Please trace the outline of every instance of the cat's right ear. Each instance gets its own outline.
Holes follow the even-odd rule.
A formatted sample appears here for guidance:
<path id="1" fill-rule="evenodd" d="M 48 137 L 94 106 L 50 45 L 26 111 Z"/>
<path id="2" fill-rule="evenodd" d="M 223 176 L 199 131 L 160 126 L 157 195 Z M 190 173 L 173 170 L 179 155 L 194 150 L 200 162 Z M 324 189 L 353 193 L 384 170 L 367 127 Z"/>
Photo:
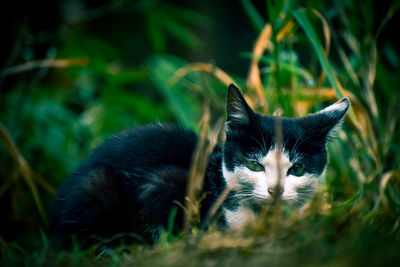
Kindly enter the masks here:
<path id="1" fill-rule="evenodd" d="M 245 100 L 239 89 L 232 83 L 228 86 L 227 99 L 227 121 L 226 126 L 227 130 L 231 129 L 236 127 L 247 126 L 251 124 L 251 117 L 253 112 Z"/>
<path id="2" fill-rule="evenodd" d="M 346 97 L 345 97 L 335 103 L 316 113 L 307 116 L 302 119 L 303 126 L 307 131 L 307 135 L 310 137 L 317 138 L 325 140 L 334 137 L 337 130 L 340 126 L 342 122 L 345 115 L 350 107 L 350 100 Z"/>

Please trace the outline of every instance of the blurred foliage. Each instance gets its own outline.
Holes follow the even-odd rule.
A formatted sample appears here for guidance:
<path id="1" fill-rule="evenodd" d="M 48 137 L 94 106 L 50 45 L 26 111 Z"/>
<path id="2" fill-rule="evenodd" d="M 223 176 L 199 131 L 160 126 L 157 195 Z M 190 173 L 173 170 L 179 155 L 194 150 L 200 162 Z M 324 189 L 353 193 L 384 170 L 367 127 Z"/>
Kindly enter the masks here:
<path id="1" fill-rule="evenodd" d="M 10 14 L 10 28 L 15 30 L 13 43 L 3 60 L 0 75 L 0 205 L 1 209 L 0 234 L 1 260 L 8 265 L 20 264 L 41 265 L 49 261 L 54 264 L 73 265 L 111 264 L 218 265 L 264 264 L 283 265 L 339 264 L 344 265 L 388 265 L 399 259 L 397 252 L 400 245 L 400 137 L 398 104 L 399 100 L 399 44 L 394 37 L 399 23 L 398 1 L 379 3 L 372 1 L 292 1 L 286 0 L 259 2 L 250 0 L 211 2 L 103 0 L 97 3 L 83 0 L 67 0 L 48 3 L 53 9 L 51 16 L 29 5 L 21 11 L 22 20 L 17 20 Z M 224 115 L 226 84 L 232 81 L 238 83 L 254 110 L 271 113 L 280 109 L 285 116 L 300 116 L 317 110 L 344 95 L 352 100 L 352 109 L 336 141 L 329 144 L 330 160 L 325 183 L 321 185 L 322 190 L 302 214 L 288 211 L 280 227 L 273 227 L 275 215 L 264 219 L 263 227 L 255 226 L 229 237 L 212 231 L 198 240 L 197 248 L 185 256 L 183 240 L 167 232 L 155 247 L 138 246 L 130 247 L 131 254 L 126 256 L 117 250 L 110 259 L 92 258 L 92 251 L 75 250 L 48 257 L 50 249 L 47 240 L 49 211 L 55 189 L 88 154 L 90 150 L 111 134 L 135 125 L 161 121 L 174 122 L 199 131 L 204 103 L 209 104 L 212 123 Z M 234 65 L 232 61 L 248 63 Z"/>

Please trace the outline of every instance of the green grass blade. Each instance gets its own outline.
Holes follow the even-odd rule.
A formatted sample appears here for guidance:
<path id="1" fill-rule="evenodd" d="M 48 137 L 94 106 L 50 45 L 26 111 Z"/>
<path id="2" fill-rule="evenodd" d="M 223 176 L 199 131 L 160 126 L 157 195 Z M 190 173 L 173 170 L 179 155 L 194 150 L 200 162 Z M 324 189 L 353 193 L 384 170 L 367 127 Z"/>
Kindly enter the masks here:
<path id="1" fill-rule="evenodd" d="M 201 111 L 201 106 L 192 100 L 193 99 L 185 93 L 185 88 L 184 88 L 178 84 L 176 84 L 171 87 L 167 86 L 169 80 L 179 68 L 180 68 L 188 63 L 171 56 L 154 56 L 149 61 L 148 66 L 149 64 L 150 75 L 151 79 L 163 95 L 177 121 L 184 126 L 192 129 L 196 129 L 197 122 Z"/>
<path id="2" fill-rule="evenodd" d="M 339 88 L 336 77 L 335 76 L 334 71 L 327 57 L 324 52 L 324 50 L 319 40 L 315 31 L 307 17 L 304 10 L 300 9 L 293 11 L 293 15 L 304 30 L 314 49 L 316 53 L 321 65 L 325 72 L 329 81 L 338 97 L 342 99 L 343 95 Z M 349 113 L 352 119 L 356 121 L 354 113 L 350 109 Z"/>
<path id="3" fill-rule="evenodd" d="M 297 10 L 293 12 L 294 16 L 304 30 L 314 49 L 323 68 L 327 75 L 329 81 L 334 89 L 336 94 L 340 98 L 344 96 L 340 91 L 339 87 L 338 87 L 332 66 L 331 66 L 327 57 L 324 52 L 323 48 L 318 38 L 314 29 L 308 19 L 304 11 L 302 10 Z"/>
<path id="4" fill-rule="evenodd" d="M 254 6 L 252 2 L 249 0 L 242 0 L 240 1 L 246 13 L 252 24 L 258 32 L 262 31 L 263 27 L 264 27 L 265 23 L 264 19 L 262 17 Z"/>

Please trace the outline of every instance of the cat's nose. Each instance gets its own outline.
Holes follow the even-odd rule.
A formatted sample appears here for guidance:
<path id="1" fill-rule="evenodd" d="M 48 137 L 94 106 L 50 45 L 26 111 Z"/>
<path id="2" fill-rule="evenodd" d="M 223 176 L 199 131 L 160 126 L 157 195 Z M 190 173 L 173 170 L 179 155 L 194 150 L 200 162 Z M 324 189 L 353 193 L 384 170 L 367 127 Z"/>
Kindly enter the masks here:
<path id="1" fill-rule="evenodd" d="M 277 192 L 276 188 L 277 189 L 276 187 L 270 187 L 266 190 L 272 195 L 277 195 L 275 194 L 282 195 L 284 191 L 282 187 L 279 187 Z"/>

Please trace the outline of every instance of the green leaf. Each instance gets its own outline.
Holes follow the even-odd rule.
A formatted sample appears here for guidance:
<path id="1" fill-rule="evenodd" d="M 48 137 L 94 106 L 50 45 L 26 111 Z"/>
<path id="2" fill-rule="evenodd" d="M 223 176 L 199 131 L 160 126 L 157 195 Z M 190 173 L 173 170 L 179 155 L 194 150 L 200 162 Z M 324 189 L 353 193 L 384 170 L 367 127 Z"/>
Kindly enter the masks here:
<path id="1" fill-rule="evenodd" d="M 164 22 L 165 27 L 168 32 L 174 37 L 187 46 L 194 49 L 200 47 L 202 43 L 202 41 L 195 35 L 196 34 L 183 24 L 171 19 L 166 19 Z"/>
<path id="2" fill-rule="evenodd" d="M 342 98 L 344 96 L 341 92 L 337 83 L 337 80 L 335 76 L 334 71 L 326 55 L 314 29 L 311 24 L 306 15 L 304 10 L 300 9 L 293 11 L 293 15 L 299 23 L 306 33 L 307 36 L 312 45 L 314 50 L 316 53 L 320 63 L 326 74 L 328 79 L 334 90 L 338 98 Z M 349 114 L 353 120 L 356 120 L 352 111 L 350 109 Z"/>
<path id="3" fill-rule="evenodd" d="M 152 80 L 159 89 L 168 103 L 171 110 L 178 122 L 184 126 L 193 129 L 195 129 L 199 120 L 201 112 L 201 108 L 198 101 L 194 101 L 193 95 L 188 94 L 188 91 L 180 85 L 176 84 L 171 87 L 166 86 L 170 80 L 170 79 L 176 72 L 180 68 L 186 65 L 184 61 L 171 56 L 157 56 L 150 59 L 149 62 L 150 75 Z"/>
<path id="4" fill-rule="evenodd" d="M 164 32 L 164 28 L 160 26 L 160 20 L 163 21 L 164 19 L 161 12 L 154 12 L 152 13 L 147 14 L 146 19 L 146 29 L 149 40 L 154 52 L 158 53 L 165 52 L 167 44 L 166 38 Z"/>
<path id="5" fill-rule="evenodd" d="M 280 27 L 277 26 L 280 26 L 278 22 L 280 14 L 283 8 L 283 1 L 281 0 L 268 0 L 266 1 L 267 5 L 267 10 L 269 22 L 271 23 L 273 29 L 276 30 Z"/>
<path id="6" fill-rule="evenodd" d="M 212 25 L 212 20 L 208 17 L 202 14 L 201 13 L 191 9 L 179 7 L 177 6 L 166 6 L 163 11 L 170 15 L 168 16 L 171 18 L 179 19 L 179 20 L 187 22 L 203 27 L 211 27 Z"/>
<path id="7" fill-rule="evenodd" d="M 262 31 L 263 27 L 264 27 L 265 23 L 264 19 L 262 17 L 254 6 L 252 2 L 249 0 L 242 0 L 240 1 L 246 13 L 257 32 L 258 32 Z"/>

